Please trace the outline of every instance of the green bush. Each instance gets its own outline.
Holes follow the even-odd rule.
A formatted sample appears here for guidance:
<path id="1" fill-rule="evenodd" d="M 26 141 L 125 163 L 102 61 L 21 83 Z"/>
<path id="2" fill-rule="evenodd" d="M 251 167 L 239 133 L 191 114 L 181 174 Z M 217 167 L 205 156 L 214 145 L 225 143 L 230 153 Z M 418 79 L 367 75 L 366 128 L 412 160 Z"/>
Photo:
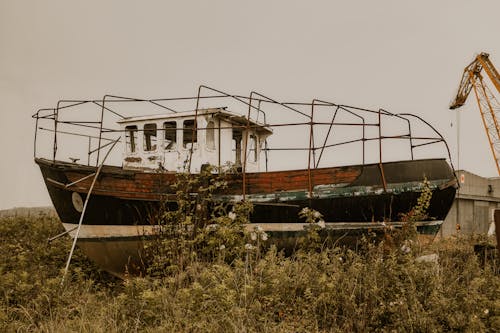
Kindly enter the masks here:
<path id="1" fill-rule="evenodd" d="M 340 332 L 352 331 L 445 332 L 449 331 L 494 332 L 500 328 L 500 278 L 495 272 L 496 262 L 481 264 L 473 250 L 474 239 L 456 238 L 437 242 L 424 250 L 440 255 L 438 262 L 419 262 L 414 259 L 421 254 L 420 249 L 410 244 L 410 253 L 383 243 L 365 242 L 362 253 L 339 247 L 299 251 L 291 256 L 285 256 L 274 247 L 245 249 L 245 243 L 253 241 L 248 233 L 240 246 L 244 248 L 228 261 L 218 254 L 191 260 L 184 266 L 155 277 L 131 277 L 121 282 L 101 272 L 76 251 L 66 283 L 61 288 L 61 275 L 71 244 L 69 238 L 61 238 L 47 245 L 47 238 L 62 231 L 56 217 L 41 216 L 33 218 L 0 218 L 0 254 L 0 332 L 134 332 L 138 331 L 159 332 L 201 331 L 206 332 L 304 332 L 317 331 Z"/>

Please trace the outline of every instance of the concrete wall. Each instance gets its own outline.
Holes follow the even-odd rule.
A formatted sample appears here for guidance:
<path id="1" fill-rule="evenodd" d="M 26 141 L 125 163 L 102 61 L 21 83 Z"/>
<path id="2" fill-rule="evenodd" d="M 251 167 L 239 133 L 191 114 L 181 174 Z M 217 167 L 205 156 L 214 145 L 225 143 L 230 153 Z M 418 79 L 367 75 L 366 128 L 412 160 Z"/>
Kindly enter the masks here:
<path id="1" fill-rule="evenodd" d="M 486 233 L 493 221 L 493 213 L 496 208 L 500 209 L 500 178 L 486 178 L 461 170 L 456 172 L 460 185 L 455 201 L 449 213 L 442 226 L 440 233 L 441 237 L 447 237 L 456 234 L 458 229 L 461 234 Z"/>

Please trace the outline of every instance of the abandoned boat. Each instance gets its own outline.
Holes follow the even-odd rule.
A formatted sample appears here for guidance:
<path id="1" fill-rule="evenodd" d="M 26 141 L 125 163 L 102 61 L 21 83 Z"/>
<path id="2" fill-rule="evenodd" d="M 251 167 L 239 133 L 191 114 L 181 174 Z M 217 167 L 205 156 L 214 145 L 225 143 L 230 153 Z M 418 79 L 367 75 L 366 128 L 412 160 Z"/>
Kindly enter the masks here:
<path id="1" fill-rule="evenodd" d="M 215 166 L 214 170 L 221 170 L 224 165 L 231 165 L 233 171 L 225 175 L 228 186 L 215 195 L 214 199 L 228 202 L 251 201 L 255 208 L 250 216 L 251 227 L 258 226 L 273 234 L 302 231 L 306 223 L 298 215 L 306 206 L 322 213 L 326 230 L 353 235 L 390 225 L 402 226 L 402 214 L 409 212 L 416 204 L 425 178 L 433 192 L 425 220 L 416 222 L 418 232 L 432 236 L 437 233 L 453 202 L 457 184 L 450 161 L 449 150 L 442 136 L 430 125 L 416 115 L 391 113 L 385 110 L 370 110 L 318 100 L 302 103 L 283 103 L 254 92 L 247 96 L 234 95 L 201 85 L 195 97 L 152 99 L 137 99 L 106 95 L 102 100 L 61 100 L 55 108 L 37 110 L 34 160 L 39 166 L 51 199 L 67 233 L 78 238 L 78 244 L 88 256 L 104 269 L 116 275 L 139 262 L 144 237 L 154 235 L 155 227 L 150 218 L 164 202 L 173 202 L 176 193 L 172 186 L 180 173 L 198 174 L 205 165 Z M 440 145 L 446 149 L 435 156 L 420 158 L 421 150 Z"/>

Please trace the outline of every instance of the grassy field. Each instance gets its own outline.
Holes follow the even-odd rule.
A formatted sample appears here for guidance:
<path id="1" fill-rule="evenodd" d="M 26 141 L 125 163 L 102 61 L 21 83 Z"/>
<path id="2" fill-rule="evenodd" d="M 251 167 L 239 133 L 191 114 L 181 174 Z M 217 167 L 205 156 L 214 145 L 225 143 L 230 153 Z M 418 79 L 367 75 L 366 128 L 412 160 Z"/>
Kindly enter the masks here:
<path id="1" fill-rule="evenodd" d="M 272 246 L 266 250 L 248 247 L 230 259 L 213 253 L 210 260 L 193 259 L 181 267 L 157 276 L 131 277 L 123 281 L 112 277 L 94 267 L 80 252 L 76 251 L 66 283 L 61 287 L 61 273 L 71 245 L 69 238 L 63 237 L 49 244 L 46 239 L 62 231 L 56 217 L 42 212 L 37 214 L 0 218 L 0 332 L 7 332 L 242 332 L 363 332 L 374 331 L 419 332 L 462 331 L 477 332 L 500 331 L 500 277 L 494 260 L 487 260 L 484 264 L 474 252 L 471 239 L 461 238 L 436 242 L 425 249 L 410 243 L 404 251 L 398 246 L 366 243 L 363 251 L 356 252 L 343 248 L 309 249 L 285 257 Z M 439 262 L 418 262 L 414 258 L 427 253 L 438 253 Z"/>

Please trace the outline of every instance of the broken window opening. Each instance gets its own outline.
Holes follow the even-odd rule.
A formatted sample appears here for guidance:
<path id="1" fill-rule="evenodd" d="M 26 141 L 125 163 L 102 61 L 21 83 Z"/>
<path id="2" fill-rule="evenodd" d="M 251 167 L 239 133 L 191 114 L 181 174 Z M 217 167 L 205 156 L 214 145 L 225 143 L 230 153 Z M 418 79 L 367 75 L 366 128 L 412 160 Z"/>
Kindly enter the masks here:
<path id="1" fill-rule="evenodd" d="M 136 125 L 131 125 L 133 126 L 127 126 L 125 127 L 126 137 L 126 144 L 127 152 L 129 153 L 133 153 L 136 151 L 137 133 L 138 129 Z"/>
<path id="2" fill-rule="evenodd" d="M 165 144 L 165 149 L 168 150 L 172 150 L 176 149 L 176 132 L 177 125 L 175 121 L 171 121 L 169 122 L 165 122 L 164 125 L 165 138 L 164 136 Z"/>
<path id="3" fill-rule="evenodd" d="M 215 125 L 214 121 L 210 120 L 207 124 L 206 131 L 206 144 L 208 149 L 210 149 L 214 150 L 215 148 Z"/>
<path id="4" fill-rule="evenodd" d="M 234 151 L 235 161 L 235 165 L 237 166 L 241 166 L 241 151 L 242 133 L 241 131 L 233 129 L 232 142 L 232 150 Z"/>
<path id="5" fill-rule="evenodd" d="M 194 130 L 195 126 L 195 120 L 185 120 L 183 123 L 183 148 L 187 148 L 191 147 L 191 143 L 194 143 L 193 144 L 197 142 L 197 132 L 198 131 Z"/>
<path id="6" fill-rule="evenodd" d="M 157 126 L 154 122 L 149 124 L 145 124 L 143 133 L 144 139 L 144 151 L 154 151 L 156 150 L 157 130 Z"/>
<path id="7" fill-rule="evenodd" d="M 257 162 L 258 156 L 257 146 L 258 141 L 257 140 L 257 136 L 253 134 L 250 135 L 249 150 L 249 157 L 251 162 Z"/>

